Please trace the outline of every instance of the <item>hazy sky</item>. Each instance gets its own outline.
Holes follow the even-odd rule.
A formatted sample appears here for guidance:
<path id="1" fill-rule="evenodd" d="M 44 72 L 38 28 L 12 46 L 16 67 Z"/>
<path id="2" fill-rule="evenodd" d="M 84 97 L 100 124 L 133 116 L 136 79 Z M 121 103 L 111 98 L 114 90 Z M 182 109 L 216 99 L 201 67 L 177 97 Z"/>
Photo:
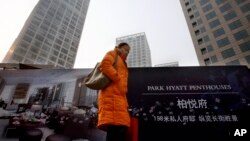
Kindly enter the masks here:
<path id="1" fill-rule="evenodd" d="M 194 49 L 193 45 L 179 0 L 91 0 L 90 3 L 83 31 L 74 68 L 89 68 L 94 67 L 95 64 L 102 59 L 106 51 L 113 49 L 115 46 L 115 41 L 117 37 L 125 36 L 142 32 L 145 32 L 151 52 L 152 65 L 178 61 L 180 66 L 195 66 L 199 65 Z M 1 2 L 0 9 L 0 60 L 2 60 L 15 39 L 18 35 L 24 23 L 38 0 L 6 0 Z"/>

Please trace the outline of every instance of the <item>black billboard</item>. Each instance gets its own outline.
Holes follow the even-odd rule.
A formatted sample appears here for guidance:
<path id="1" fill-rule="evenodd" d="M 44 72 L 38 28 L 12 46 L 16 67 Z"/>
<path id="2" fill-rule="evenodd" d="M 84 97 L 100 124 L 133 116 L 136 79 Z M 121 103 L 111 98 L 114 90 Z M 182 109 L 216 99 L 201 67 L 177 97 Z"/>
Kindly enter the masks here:
<path id="1" fill-rule="evenodd" d="M 250 119 L 250 77 L 249 68 L 242 66 L 215 66 L 211 67 L 181 67 L 137 68 L 129 68 L 129 88 L 128 97 L 130 108 L 130 112 L 133 117 L 138 118 L 138 141 L 165 141 L 168 139 L 173 139 L 178 140 L 182 139 L 191 140 L 226 140 L 233 139 L 238 140 L 247 138 L 250 127 L 249 121 Z"/>

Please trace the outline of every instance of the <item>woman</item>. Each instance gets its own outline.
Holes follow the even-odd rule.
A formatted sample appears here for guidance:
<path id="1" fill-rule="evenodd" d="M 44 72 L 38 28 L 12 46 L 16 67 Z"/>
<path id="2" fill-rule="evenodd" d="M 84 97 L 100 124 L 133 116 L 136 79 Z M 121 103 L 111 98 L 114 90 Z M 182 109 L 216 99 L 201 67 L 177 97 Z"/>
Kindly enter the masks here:
<path id="1" fill-rule="evenodd" d="M 128 104 L 126 95 L 127 93 L 128 70 L 127 68 L 126 59 L 130 49 L 129 45 L 126 43 L 120 43 L 114 50 L 107 52 L 102 61 L 100 65 L 100 68 L 103 73 L 113 81 L 109 86 L 104 89 L 100 90 L 98 101 L 98 128 L 107 131 L 106 141 L 125 141 L 127 130 L 130 125 L 130 117 L 128 111 Z M 113 65 L 116 59 L 116 64 L 114 67 Z"/>

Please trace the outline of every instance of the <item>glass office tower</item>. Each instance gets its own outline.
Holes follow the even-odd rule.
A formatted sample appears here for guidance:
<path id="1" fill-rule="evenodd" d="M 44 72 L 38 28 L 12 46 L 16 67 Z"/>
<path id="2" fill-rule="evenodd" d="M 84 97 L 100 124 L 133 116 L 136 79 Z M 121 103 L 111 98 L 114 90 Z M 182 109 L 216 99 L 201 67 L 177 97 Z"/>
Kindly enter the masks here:
<path id="1" fill-rule="evenodd" d="M 14 42 L 4 59 L 2 63 L 14 63 L 37 64 L 45 64 L 52 65 L 59 68 L 73 68 L 82 32 L 86 17 L 87 11 L 89 6 L 90 0 L 40 0 L 26 21 L 20 33 Z"/>

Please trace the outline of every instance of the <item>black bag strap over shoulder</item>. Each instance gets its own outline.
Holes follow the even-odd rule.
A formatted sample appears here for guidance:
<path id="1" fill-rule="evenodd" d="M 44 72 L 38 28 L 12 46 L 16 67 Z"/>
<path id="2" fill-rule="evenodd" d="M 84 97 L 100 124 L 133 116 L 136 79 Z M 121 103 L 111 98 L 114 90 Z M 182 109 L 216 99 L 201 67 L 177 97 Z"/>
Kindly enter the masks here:
<path id="1" fill-rule="evenodd" d="M 113 67 L 116 68 L 118 57 L 118 52 L 116 52 L 115 61 L 114 59 Z"/>

